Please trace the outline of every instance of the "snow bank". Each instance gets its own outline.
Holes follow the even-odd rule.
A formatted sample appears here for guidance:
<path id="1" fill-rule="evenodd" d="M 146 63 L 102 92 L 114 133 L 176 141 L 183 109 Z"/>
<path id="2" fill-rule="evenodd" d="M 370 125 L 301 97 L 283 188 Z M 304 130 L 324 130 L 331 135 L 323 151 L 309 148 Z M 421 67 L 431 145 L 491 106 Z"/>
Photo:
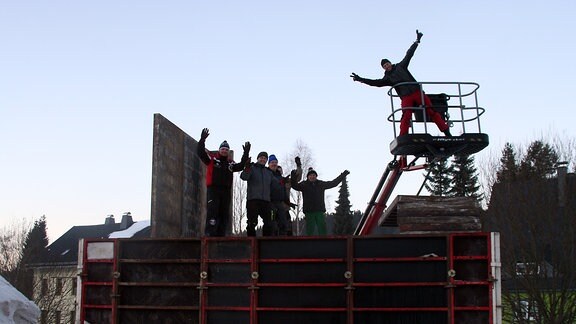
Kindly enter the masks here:
<path id="1" fill-rule="evenodd" d="M 37 323 L 40 316 L 40 309 L 33 302 L 29 300 L 2 277 L 0 275 L 0 323 L 7 324 L 18 324 Z"/>

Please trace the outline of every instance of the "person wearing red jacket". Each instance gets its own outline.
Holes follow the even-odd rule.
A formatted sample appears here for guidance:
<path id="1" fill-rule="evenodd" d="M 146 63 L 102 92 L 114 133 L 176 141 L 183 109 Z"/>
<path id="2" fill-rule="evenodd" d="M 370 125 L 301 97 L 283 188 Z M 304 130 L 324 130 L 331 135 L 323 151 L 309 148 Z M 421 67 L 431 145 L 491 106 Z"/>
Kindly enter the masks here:
<path id="1" fill-rule="evenodd" d="M 233 179 L 233 172 L 238 172 L 243 170 L 245 164 L 248 160 L 248 156 L 250 149 L 250 142 L 246 142 L 243 146 L 243 154 L 240 163 L 235 163 L 229 155 L 230 147 L 226 140 L 222 142 L 217 153 L 211 153 L 206 151 L 205 144 L 206 139 L 209 135 L 209 128 L 203 128 L 197 150 L 197 155 L 207 167 L 206 172 L 207 200 L 207 213 L 205 231 L 205 236 L 225 236 L 227 227 L 230 222 L 231 214 L 232 183 Z"/>
<path id="2" fill-rule="evenodd" d="M 386 59 L 381 59 L 381 65 L 385 72 L 384 77 L 380 79 L 369 79 L 363 78 L 354 73 L 350 74 L 354 81 L 377 87 L 389 86 L 394 87 L 401 100 L 401 106 L 403 110 L 400 125 L 400 135 L 404 135 L 408 133 L 413 110 L 407 107 L 418 107 L 422 105 L 422 99 L 423 97 L 426 112 L 430 118 L 446 136 L 451 136 L 448 124 L 444 121 L 439 113 L 432 109 L 432 104 L 428 96 L 421 91 L 420 85 L 416 84 L 416 80 L 411 74 L 408 68 L 409 63 L 417 48 L 423 34 L 416 29 L 417 39 L 408 50 L 402 61 L 396 64 L 391 64 L 390 60 Z M 396 86 L 399 83 L 414 82 L 411 84 Z"/>

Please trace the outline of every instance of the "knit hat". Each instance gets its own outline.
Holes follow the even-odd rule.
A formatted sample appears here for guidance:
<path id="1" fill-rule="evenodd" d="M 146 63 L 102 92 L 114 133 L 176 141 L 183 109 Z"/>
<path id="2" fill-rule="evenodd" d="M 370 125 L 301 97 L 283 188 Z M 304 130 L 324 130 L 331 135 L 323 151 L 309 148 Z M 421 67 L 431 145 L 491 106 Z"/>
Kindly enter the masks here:
<path id="1" fill-rule="evenodd" d="M 386 59 L 382 59 L 381 62 L 381 66 L 382 66 L 386 63 L 391 63 L 390 60 Z"/>
<path id="2" fill-rule="evenodd" d="M 318 176 L 317 172 L 311 167 L 309 167 L 308 170 L 307 177 L 311 174 L 316 174 L 314 175 Z"/>
<path id="3" fill-rule="evenodd" d="M 268 153 L 264 151 L 263 151 L 259 153 L 257 157 L 258 158 L 262 157 L 260 156 L 266 156 L 264 157 L 268 158 Z"/>
<path id="4" fill-rule="evenodd" d="M 230 147 L 227 141 L 226 140 L 221 143 L 219 148 L 223 148 L 224 147 L 229 149 Z"/>
<path id="5" fill-rule="evenodd" d="M 274 154 L 272 154 L 269 156 L 268 163 L 269 163 L 273 161 L 278 161 L 278 160 Z"/>

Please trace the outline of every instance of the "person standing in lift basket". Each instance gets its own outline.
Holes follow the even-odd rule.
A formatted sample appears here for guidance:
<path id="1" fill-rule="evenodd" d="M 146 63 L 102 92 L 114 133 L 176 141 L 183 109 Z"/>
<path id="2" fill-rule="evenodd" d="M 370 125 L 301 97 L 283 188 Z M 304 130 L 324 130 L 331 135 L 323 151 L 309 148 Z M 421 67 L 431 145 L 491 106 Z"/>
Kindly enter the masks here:
<path id="1" fill-rule="evenodd" d="M 439 113 L 432 109 L 432 104 L 428 96 L 421 91 L 420 85 L 416 84 L 408 84 L 395 87 L 397 84 L 407 82 L 417 82 L 408 69 L 408 66 L 423 35 L 423 34 L 416 29 L 417 39 L 408 50 L 403 60 L 395 64 L 391 64 L 390 60 L 386 59 L 382 59 L 380 63 L 385 72 L 384 77 L 380 79 L 369 79 L 363 78 L 354 73 L 349 76 L 355 81 L 377 87 L 389 86 L 394 87 L 401 100 L 401 106 L 403 109 L 400 125 L 400 135 L 406 135 L 410 126 L 410 122 L 412 115 L 412 110 L 408 107 L 417 107 L 422 105 L 422 98 L 424 98 L 424 103 L 426 108 L 426 112 L 430 118 L 446 136 L 451 136 L 448 124 L 444 121 Z"/>

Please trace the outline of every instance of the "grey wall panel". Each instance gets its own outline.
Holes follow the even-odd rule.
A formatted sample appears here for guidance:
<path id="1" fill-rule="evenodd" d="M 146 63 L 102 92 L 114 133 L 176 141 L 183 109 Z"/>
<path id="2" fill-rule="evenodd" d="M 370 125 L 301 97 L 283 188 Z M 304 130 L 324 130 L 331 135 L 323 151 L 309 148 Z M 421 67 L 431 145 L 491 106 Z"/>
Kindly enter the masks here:
<path id="1" fill-rule="evenodd" d="M 160 114 L 154 114 L 152 182 L 151 213 L 151 236 L 157 238 L 198 237 L 202 233 L 206 210 L 205 168 L 196 154 L 197 142 L 178 127 Z"/>

